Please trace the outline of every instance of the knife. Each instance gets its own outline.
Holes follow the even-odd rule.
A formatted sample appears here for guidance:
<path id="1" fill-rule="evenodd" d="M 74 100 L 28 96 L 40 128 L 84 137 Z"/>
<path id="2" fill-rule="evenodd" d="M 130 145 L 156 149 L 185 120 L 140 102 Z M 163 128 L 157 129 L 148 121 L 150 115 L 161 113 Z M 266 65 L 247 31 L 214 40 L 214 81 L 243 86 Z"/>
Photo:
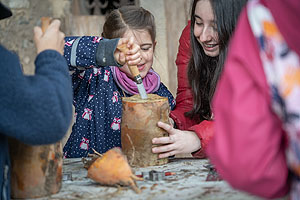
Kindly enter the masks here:
<path id="1" fill-rule="evenodd" d="M 141 97 L 141 99 L 148 99 L 147 94 L 143 84 L 142 79 L 139 72 L 137 65 L 128 65 L 130 71 L 134 78 L 135 83 L 136 83 L 139 93 Z M 125 55 L 128 50 L 128 49 L 126 45 L 128 44 L 122 44 L 117 47 L 117 49 L 121 51 L 122 51 Z"/>

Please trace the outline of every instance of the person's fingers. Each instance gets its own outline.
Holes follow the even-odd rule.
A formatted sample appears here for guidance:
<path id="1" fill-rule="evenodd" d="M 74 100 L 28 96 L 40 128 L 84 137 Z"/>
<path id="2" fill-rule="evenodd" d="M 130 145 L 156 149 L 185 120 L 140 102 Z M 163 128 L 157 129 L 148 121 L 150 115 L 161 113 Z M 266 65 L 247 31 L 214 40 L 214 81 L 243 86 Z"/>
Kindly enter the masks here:
<path id="1" fill-rule="evenodd" d="M 119 61 L 118 59 L 119 64 L 124 65 L 126 61 L 126 59 L 124 53 L 121 52 L 119 55 Z"/>
<path id="2" fill-rule="evenodd" d="M 176 152 L 174 151 L 169 152 L 163 153 L 158 155 L 159 158 L 165 158 L 176 155 Z"/>
<path id="3" fill-rule="evenodd" d="M 129 61 L 136 62 L 140 62 L 141 60 L 141 56 L 139 52 L 136 52 L 138 53 L 128 56 L 127 54 L 126 59 Z"/>
<path id="4" fill-rule="evenodd" d="M 172 138 L 170 137 L 161 137 L 157 138 L 153 138 L 152 141 L 153 144 L 169 144 L 174 142 Z"/>
<path id="5" fill-rule="evenodd" d="M 128 38 L 120 38 L 118 42 L 118 46 L 120 46 L 124 44 L 127 44 L 128 42 Z"/>
<path id="6" fill-rule="evenodd" d="M 34 36 L 35 42 L 38 38 L 39 39 L 42 37 L 43 33 L 41 28 L 37 26 L 35 26 L 34 29 Z"/>
<path id="7" fill-rule="evenodd" d="M 162 153 L 174 151 L 176 149 L 174 145 L 172 144 L 167 144 L 169 145 L 164 145 L 157 147 L 152 148 L 152 152 L 155 153 Z"/>
<path id="8" fill-rule="evenodd" d="M 132 66 L 137 65 L 141 62 L 136 60 L 134 61 L 129 61 L 127 62 L 129 66 Z"/>
<path id="9" fill-rule="evenodd" d="M 48 28 L 48 29 L 52 29 L 59 30 L 61 24 L 60 20 L 56 19 L 54 19 L 50 24 Z"/>
<path id="10" fill-rule="evenodd" d="M 61 41 L 62 42 L 60 42 L 62 46 L 63 48 L 65 44 L 65 40 L 64 37 L 65 39 L 65 34 L 63 32 L 59 32 L 59 37 Z"/>
<path id="11" fill-rule="evenodd" d="M 127 52 L 126 56 L 126 60 L 127 60 L 129 65 L 138 65 L 141 61 L 142 60 L 141 55 L 139 51 L 135 52 L 136 53 L 129 55 Z"/>
<path id="12" fill-rule="evenodd" d="M 57 31 L 56 34 L 53 35 L 56 36 L 57 36 L 57 41 L 56 39 L 57 44 L 57 48 L 56 50 L 58 51 L 63 55 L 64 50 L 65 40 L 64 41 L 65 34 L 62 32 L 58 30 L 55 31 Z M 56 32 L 52 32 L 54 33 Z M 52 38 L 54 38 L 53 36 Z"/>
<path id="13" fill-rule="evenodd" d="M 169 121 L 172 126 L 173 128 L 175 123 L 173 119 L 169 117 Z"/>
<path id="14" fill-rule="evenodd" d="M 64 33 L 60 31 L 59 33 L 59 37 L 63 40 L 64 43 L 65 34 Z"/>
<path id="15" fill-rule="evenodd" d="M 134 37 L 131 37 L 128 39 L 127 46 L 130 50 L 131 49 L 134 43 Z"/>
<path id="16" fill-rule="evenodd" d="M 134 42 L 134 37 L 130 37 L 128 40 L 127 46 L 129 50 L 127 53 L 127 55 L 131 55 L 135 54 L 140 50 L 140 46 Z"/>
<path id="17" fill-rule="evenodd" d="M 134 44 L 130 47 L 132 48 L 129 48 L 128 52 L 127 50 L 127 55 L 133 55 L 139 53 L 140 54 L 139 50 L 140 52 L 140 46 L 136 44 Z"/>
<path id="18" fill-rule="evenodd" d="M 39 45 L 41 38 L 43 34 L 42 29 L 40 27 L 36 26 L 35 28 L 34 26 L 34 40 L 37 52 L 38 53 L 39 53 L 43 50 L 41 48 L 40 50 L 40 45 Z"/>
<path id="19" fill-rule="evenodd" d="M 160 121 L 157 123 L 158 127 L 159 127 L 165 130 L 166 131 L 170 134 L 174 134 L 173 131 L 174 130 L 175 130 L 171 125 L 164 123 Z"/>

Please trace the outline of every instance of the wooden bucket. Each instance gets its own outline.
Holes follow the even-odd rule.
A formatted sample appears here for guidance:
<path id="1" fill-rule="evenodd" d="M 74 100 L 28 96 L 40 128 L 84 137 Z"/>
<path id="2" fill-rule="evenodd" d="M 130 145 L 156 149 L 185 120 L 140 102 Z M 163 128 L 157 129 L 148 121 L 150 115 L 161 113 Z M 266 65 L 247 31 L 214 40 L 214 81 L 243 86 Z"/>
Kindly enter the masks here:
<path id="1" fill-rule="evenodd" d="M 12 138 L 10 141 L 11 175 L 11 198 L 22 199 L 32 198 L 36 198 L 48 196 L 59 192 L 61 188 L 62 180 L 62 166 L 63 162 L 62 153 L 62 146 L 61 141 L 50 145 L 32 146 L 24 144 Z"/>
<path id="2" fill-rule="evenodd" d="M 157 126 L 157 122 L 160 121 L 170 124 L 169 121 L 169 114 L 170 110 L 168 100 L 166 97 L 162 97 L 154 94 L 148 94 L 148 99 L 142 100 L 139 95 L 135 95 L 131 97 L 126 97 L 122 98 L 123 109 L 122 111 L 121 136 L 122 150 L 127 157 L 128 161 L 131 166 L 144 167 L 148 166 L 161 165 L 168 163 L 168 158 L 159 159 L 157 154 L 152 153 L 152 147 L 157 146 L 152 144 L 152 138 L 157 137 L 167 136 L 169 134 Z"/>

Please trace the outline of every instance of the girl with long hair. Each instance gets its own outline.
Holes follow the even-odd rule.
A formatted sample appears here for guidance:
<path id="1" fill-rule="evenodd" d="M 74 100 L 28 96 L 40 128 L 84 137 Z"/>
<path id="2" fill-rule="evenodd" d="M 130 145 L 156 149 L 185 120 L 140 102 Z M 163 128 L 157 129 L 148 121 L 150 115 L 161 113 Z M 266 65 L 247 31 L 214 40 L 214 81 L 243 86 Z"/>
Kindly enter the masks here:
<path id="1" fill-rule="evenodd" d="M 178 69 L 178 87 L 176 100 L 177 104 L 175 108 L 170 115 L 178 129 L 172 127 L 167 124 L 159 122 L 158 126 L 164 129 L 169 133 L 169 137 L 154 138 L 152 142 L 155 144 L 166 144 L 159 147 L 155 147 L 151 150 L 162 158 L 182 153 L 192 153 L 197 157 L 205 157 L 205 149 L 213 134 L 213 115 L 211 106 L 211 102 L 218 81 L 224 65 L 229 41 L 233 33 L 239 14 L 247 0 L 194 0 L 192 4 L 191 15 L 191 21 L 184 30 L 180 39 L 180 44 L 176 62 Z"/>

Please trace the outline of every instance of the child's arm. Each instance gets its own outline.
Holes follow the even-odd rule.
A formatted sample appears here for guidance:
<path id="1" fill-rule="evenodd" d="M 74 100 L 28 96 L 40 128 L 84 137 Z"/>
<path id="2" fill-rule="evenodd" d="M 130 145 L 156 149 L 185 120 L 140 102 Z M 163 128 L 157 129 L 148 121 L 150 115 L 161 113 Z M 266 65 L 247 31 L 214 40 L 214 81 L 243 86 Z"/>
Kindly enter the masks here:
<path id="1" fill-rule="evenodd" d="M 107 39 L 101 37 L 93 36 L 83 36 L 81 37 L 66 37 L 65 40 L 64 55 L 67 61 L 70 70 L 74 70 L 76 67 L 87 68 L 105 66 L 116 66 L 121 67 L 120 63 L 125 63 L 125 60 L 132 65 L 138 64 L 140 61 L 140 49 L 138 45 L 133 42 L 133 38 L 127 39 L 125 38 Z M 131 49 L 127 52 L 126 59 L 125 55 L 117 50 L 117 45 L 127 44 L 128 48 Z"/>
<path id="2" fill-rule="evenodd" d="M 114 57 L 114 53 L 116 48 L 118 44 L 119 38 L 110 40 L 95 36 L 84 36 L 80 37 L 65 37 L 64 57 L 66 58 L 70 70 L 74 70 L 74 67 L 89 68 L 96 66 L 120 66 Z"/>

